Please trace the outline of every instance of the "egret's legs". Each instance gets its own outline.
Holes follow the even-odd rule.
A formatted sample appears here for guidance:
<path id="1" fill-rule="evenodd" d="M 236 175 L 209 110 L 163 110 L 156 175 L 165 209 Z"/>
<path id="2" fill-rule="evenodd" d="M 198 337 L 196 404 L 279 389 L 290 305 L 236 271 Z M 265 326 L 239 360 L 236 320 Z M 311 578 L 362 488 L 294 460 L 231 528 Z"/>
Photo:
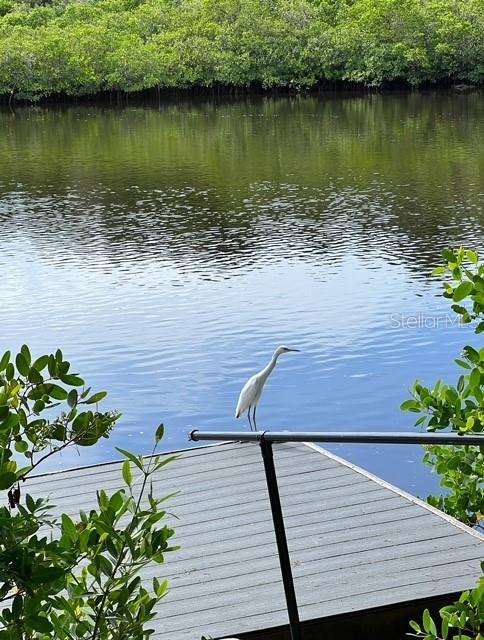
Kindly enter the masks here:
<path id="1" fill-rule="evenodd" d="M 251 407 L 250 406 L 247 413 L 250 429 L 250 431 L 253 431 L 252 425 L 251 421 L 250 412 Z"/>
<path id="2" fill-rule="evenodd" d="M 256 413 L 256 404 L 253 409 L 253 415 L 254 431 L 257 431 L 256 421 L 255 417 Z"/>

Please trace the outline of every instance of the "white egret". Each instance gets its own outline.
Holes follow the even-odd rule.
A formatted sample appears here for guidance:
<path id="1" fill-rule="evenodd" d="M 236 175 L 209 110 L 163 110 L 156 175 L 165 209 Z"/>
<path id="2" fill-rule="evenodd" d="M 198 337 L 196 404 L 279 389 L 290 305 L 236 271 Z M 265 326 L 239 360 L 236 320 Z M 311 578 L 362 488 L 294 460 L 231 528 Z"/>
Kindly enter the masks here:
<path id="1" fill-rule="evenodd" d="M 289 352 L 299 352 L 299 349 L 295 349 L 284 346 L 279 346 L 274 352 L 270 361 L 266 367 L 254 375 L 249 379 L 241 390 L 236 409 L 235 417 L 238 418 L 247 410 L 250 429 L 255 431 L 257 430 L 255 417 L 257 405 L 260 399 L 265 383 L 275 366 L 278 358 L 281 354 Z M 253 411 L 252 417 L 253 423 L 252 425 L 250 412 L 251 408 Z"/>

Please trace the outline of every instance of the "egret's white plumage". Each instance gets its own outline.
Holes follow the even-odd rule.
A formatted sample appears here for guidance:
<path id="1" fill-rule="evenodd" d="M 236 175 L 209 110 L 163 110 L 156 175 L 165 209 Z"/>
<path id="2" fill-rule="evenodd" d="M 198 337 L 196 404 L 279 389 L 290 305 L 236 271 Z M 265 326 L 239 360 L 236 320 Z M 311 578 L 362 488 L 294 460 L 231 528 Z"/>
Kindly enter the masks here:
<path id="1" fill-rule="evenodd" d="M 255 414 L 257 405 L 260 399 L 265 383 L 275 366 L 278 358 L 281 354 L 293 351 L 299 351 L 298 349 L 294 349 L 284 346 L 279 346 L 274 352 L 270 361 L 264 369 L 254 375 L 249 379 L 241 390 L 236 409 L 235 416 L 238 419 L 246 410 L 248 416 L 249 424 L 252 431 L 253 427 L 251 421 L 250 410 L 253 409 L 253 413 L 252 417 L 254 425 L 254 430 L 256 430 Z"/>

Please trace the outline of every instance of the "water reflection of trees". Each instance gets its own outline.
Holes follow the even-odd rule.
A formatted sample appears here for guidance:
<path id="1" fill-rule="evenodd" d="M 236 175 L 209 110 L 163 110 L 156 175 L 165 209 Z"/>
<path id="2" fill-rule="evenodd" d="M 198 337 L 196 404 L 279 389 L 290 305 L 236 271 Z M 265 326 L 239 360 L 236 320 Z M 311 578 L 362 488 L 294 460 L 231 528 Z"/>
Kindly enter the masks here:
<path id="1" fill-rule="evenodd" d="M 484 218 L 479 208 L 483 166 L 478 141 L 483 124 L 482 97 L 475 95 L 404 95 L 282 100 L 263 99 L 233 104 L 206 103 L 168 104 L 160 109 L 131 108 L 120 111 L 87 107 L 54 111 L 30 108 L 15 115 L 0 114 L 0 122 L 5 134 L 0 139 L 0 215 L 3 219 L 4 236 L 21 233 L 52 256 L 73 253 L 93 264 L 160 259 L 175 263 L 179 268 L 202 270 L 232 270 L 256 262 L 292 255 L 329 264 L 346 252 L 371 253 L 427 271 L 448 241 L 475 243 Z"/>

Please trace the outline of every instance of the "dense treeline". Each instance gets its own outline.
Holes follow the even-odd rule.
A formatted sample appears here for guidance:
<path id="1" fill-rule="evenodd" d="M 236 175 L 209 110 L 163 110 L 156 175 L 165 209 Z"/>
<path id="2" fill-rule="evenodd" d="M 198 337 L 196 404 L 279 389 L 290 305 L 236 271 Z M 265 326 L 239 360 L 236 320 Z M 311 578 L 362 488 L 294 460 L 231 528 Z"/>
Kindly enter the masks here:
<path id="1" fill-rule="evenodd" d="M 346 81 L 372 85 L 395 80 L 405 81 L 412 85 L 444 81 L 480 83 L 484 75 L 484 0 L 75 0 L 68 2 L 57 0 L 43 4 L 13 0 L 0 0 L 0 94 L 32 99 L 54 94 L 81 95 L 113 90 L 131 92 L 155 87 L 174 88 L 222 86 L 313 87 L 324 81 Z"/>

